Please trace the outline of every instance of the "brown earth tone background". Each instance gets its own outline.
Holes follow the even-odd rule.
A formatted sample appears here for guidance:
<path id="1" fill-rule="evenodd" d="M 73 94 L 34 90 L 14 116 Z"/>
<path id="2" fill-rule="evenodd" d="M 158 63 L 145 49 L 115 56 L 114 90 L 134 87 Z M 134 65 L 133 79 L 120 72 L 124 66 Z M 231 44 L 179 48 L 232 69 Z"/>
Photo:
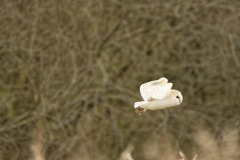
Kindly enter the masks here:
<path id="1" fill-rule="evenodd" d="M 111 160 L 118 159 L 127 146 L 134 147 L 132 154 L 133 159 L 142 160 L 156 160 L 160 159 L 175 160 L 180 159 L 179 150 L 186 154 L 186 159 L 190 159 L 198 154 L 197 160 L 219 160 L 223 159 L 240 160 L 239 144 L 240 112 L 240 1 L 236 0 L 170 0 L 166 1 L 158 0 L 77 0 L 1 0 L 0 5 L 0 159 L 5 160 L 79 160 Z M 133 105 L 135 101 L 141 101 L 139 86 L 143 83 L 165 76 L 174 84 L 173 88 L 182 91 L 184 102 L 178 107 L 154 111 L 148 111 L 141 116 L 137 115 L 134 111 Z"/>

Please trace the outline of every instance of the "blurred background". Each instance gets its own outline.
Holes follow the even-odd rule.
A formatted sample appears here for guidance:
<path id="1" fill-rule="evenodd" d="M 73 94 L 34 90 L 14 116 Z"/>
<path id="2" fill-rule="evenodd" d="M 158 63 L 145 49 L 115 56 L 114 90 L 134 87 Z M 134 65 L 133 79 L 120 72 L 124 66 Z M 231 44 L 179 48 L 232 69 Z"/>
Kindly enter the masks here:
<path id="1" fill-rule="evenodd" d="M 176 160 L 180 158 L 179 151 L 185 154 L 185 159 L 191 159 L 198 153 L 197 160 L 219 160 L 223 159 L 234 160 L 240 159 L 239 131 L 240 125 L 240 0 L 203 0 L 199 1 L 191 0 L 88 0 L 1 0 L 0 5 L 0 126 L 0 159 L 17 160 L 25 159 L 42 160 L 108 160 L 119 159 L 126 148 L 130 148 L 133 159 L 144 160 Z M 139 86 L 143 83 L 160 78 L 165 77 L 174 84 L 173 88 L 181 91 L 184 98 L 183 103 L 177 107 L 154 111 L 147 111 L 141 116 L 135 113 L 133 106 L 134 102 L 142 100 L 139 91 Z"/>

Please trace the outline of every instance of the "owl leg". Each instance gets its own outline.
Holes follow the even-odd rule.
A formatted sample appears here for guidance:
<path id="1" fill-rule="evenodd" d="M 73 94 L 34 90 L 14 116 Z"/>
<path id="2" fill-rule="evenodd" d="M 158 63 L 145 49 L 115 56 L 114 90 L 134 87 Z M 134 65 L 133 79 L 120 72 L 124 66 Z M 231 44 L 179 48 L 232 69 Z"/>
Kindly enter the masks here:
<path id="1" fill-rule="evenodd" d="M 142 114 L 146 111 L 146 109 L 138 107 L 138 108 L 135 109 L 135 112 L 141 115 Z"/>

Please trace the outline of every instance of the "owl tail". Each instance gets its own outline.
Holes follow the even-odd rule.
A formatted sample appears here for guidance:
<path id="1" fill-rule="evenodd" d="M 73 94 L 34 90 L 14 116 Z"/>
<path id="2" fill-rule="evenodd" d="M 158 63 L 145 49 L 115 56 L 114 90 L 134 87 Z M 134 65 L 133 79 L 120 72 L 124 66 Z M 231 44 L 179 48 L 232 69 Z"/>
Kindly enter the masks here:
<path id="1" fill-rule="evenodd" d="M 146 111 L 147 109 L 140 107 L 143 105 L 149 102 L 143 101 L 140 102 L 135 102 L 134 106 L 135 110 L 135 112 L 140 114 L 140 115 Z"/>

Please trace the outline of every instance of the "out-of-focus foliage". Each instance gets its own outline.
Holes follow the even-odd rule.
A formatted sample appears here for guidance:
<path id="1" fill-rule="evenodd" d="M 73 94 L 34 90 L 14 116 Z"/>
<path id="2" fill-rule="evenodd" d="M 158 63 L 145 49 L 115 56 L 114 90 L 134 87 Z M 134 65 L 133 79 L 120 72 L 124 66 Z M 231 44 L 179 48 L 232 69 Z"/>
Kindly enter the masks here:
<path id="1" fill-rule="evenodd" d="M 155 0 L 135 0 L 131 1 L 111 0 L 50 0 L 46 1 L 32 0 L 2 0 L 0 7 L 0 132 L 0 159 L 18 160 L 23 159 L 30 159 L 36 152 L 50 160 L 76 159 L 93 160 L 117 159 L 128 144 L 133 144 L 135 148 L 132 155 L 134 159 L 155 159 L 153 154 L 147 151 L 148 146 L 156 146 L 158 155 L 169 153 L 169 147 L 174 157 L 181 150 L 189 157 L 193 157 L 197 153 L 201 157 L 201 144 L 209 140 L 200 137 L 201 142 L 196 140 L 196 134 L 203 130 L 215 138 L 220 147 L 227 140 L 222 137 L 223 128 L 233 128 L 238 131 L 240 122 L 239 114 L 240 108 L 240 1 L 234 0 L 225 1 L 217 0 L 169 0 L 165 1 Z M 154 111 L 148 111 L 141 116 L 134 113 L 133 102 L 141 100 L 139 87 L 142 83 L 165 76 L 174 84 L 173 88 L 182 91 L 184 102 L 178 107 Z M 239 159 L 239 155 L 235 155 L 235 159 Z"/>

